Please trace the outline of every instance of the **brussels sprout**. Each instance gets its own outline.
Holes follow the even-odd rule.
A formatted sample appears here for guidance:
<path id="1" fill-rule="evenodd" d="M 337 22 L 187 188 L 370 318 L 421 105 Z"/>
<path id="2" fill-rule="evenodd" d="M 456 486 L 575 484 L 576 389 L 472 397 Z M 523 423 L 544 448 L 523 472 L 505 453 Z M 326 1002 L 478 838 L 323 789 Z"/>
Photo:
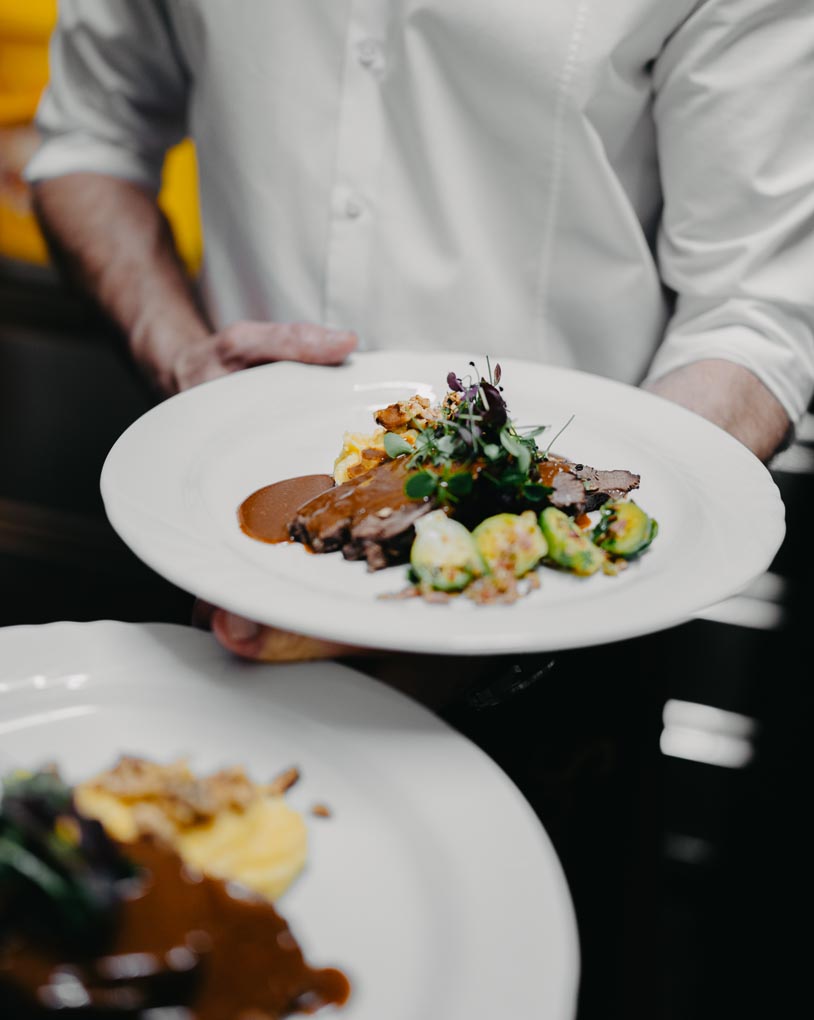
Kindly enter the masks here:
<path id="1" fill-rule="evenodd" d="M 593 541 L 612 556 L 629 559 L 638 555 L 646 549 L 657 535 L 658 523 L 650 517 L 632 500 L 608 502 L 602 507 L 600 519 L 593 532 Z"/>
<path id="2" fill-rule="evenodd" d="M 535 567 L 547 551 L 547 543 L 538 525 L 535 511 L 528 510 L 519 514 L 501 513 L 486 519 L 476 526 L 472 533 L 473 538 L 483 561 L 490 571 L 502 569 L 510 571 L 519 578 Z"/>
<path id="3" fill-rule="evenodd" d="M 540 514 L 540 525 L 548 546 L 548 558 L 556 564 L 582 576 L 591 575 L 601 568 L 605 568 L 607 557 L 575 524 L 571 517 L 558 508 L 548 507 Z"/>
<path id="4" fill-rule="evenodd" d="M 443 510 L 438 508 L 415 521 L 416 536 L 411 549 L 410 563 L 413 571 L 420 583 L 439 590 L 452 591 L 463 589 L 474 578 L 484 573 L 484 567 L 471 533 L 459 522 L 447 516 Z"/>

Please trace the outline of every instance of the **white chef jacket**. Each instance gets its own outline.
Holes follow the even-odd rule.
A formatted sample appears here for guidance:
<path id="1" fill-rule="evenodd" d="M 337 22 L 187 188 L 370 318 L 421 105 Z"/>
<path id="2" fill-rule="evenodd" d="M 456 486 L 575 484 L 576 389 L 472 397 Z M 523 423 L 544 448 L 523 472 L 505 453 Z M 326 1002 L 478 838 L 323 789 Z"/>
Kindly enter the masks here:
<path id="1" fill-rule="evenodd" d="M 307 320 L 358 331 L 361 348 L 447 349 L 543 360 L 635 383 L 706 356 L 729 359 L 752 369 L 797 420 L 814 393 L 814 7 L 811 0 L 182 0 L 62 0 L 51 50 L 51 81 L 37 115 L 44 142 L 26 171 L 32 181 L 80 170 L 116 175 L 158 189 L 164 151 L 188 133 L 197 145 L 205 254 L 200 283 L 215 328 L 239 319 Z"/>

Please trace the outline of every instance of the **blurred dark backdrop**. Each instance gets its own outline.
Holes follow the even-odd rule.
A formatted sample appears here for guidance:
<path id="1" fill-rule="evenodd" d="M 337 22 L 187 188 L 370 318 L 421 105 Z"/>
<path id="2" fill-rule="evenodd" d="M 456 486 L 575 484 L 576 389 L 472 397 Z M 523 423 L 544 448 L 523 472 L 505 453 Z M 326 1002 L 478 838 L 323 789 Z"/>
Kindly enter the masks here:
<path id="1" fill-rule="evenodd" d="M 12 261 L 0 262 L 0 568 L 3 580 L 0 625 L 65 619 L 88 620 L 102 617 L 135 621 L 154 619 L 189 622 L 190 597 L 166 583 L 134 557 L 107 523 L 99 490 L 99 475 L 109 449 L 126 427 L 152 405 L 153 397 L 128 360 L 118 336 L 81 301 L 62 286 L 49 268 Z"/>

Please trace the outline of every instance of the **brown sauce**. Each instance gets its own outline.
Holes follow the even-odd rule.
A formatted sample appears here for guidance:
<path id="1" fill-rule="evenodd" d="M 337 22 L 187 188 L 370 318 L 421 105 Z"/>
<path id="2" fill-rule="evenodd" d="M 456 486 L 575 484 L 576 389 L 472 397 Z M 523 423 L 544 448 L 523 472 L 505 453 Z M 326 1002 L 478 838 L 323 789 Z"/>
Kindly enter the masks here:
<path id="1" fill-rule="evenodd" d="M 93 958 L 47 950 L 32 940 L 10 938 L 0 952 L 0 1005 L 11 1005 L 15 1020 L 65 1013 L 66 994 L 77 1008 L 69 1010 L 71 1017 L 96 1016 L 109 1009 L 119 1016 L 140 1016 L 142 1010 L 163 1006 L 187 1006 L 191 1020 L 233 1020 L 256 1015 L 275 1020 L 297 1013 L 312 1013 L 328 1004 L 342 1005 L 348 998 L 351 986 L 343 973 L 333 968 L 315 969 L 308 965 L 287 924 L 267 899 L 234 896 L 225 881 L 190 875 L 173 849 L 145 837 L 121 849 L 147 876 L 123 902 L 117 931 L 106 955 Z"/>
<path id="2" fill-rule="evenodd" d="M 539 476 L 542 484 L 552 488 L 558 475 L 564 472 L 571 474 L 570 466 L 565 462 L 557 459 L 547 458 L 538 465 Z"/>
<path id="3" fill-rule="evenodd" d="M 334 485 L 333 478 L 326 474 L 314 474 L 282 480 L 263 487 L 248 496 L 239 506 L 238 517 L 241 529 L 252 538 L 269 543 L 289 542 L 290 536 L 288 526 L 299 508 Z"/>

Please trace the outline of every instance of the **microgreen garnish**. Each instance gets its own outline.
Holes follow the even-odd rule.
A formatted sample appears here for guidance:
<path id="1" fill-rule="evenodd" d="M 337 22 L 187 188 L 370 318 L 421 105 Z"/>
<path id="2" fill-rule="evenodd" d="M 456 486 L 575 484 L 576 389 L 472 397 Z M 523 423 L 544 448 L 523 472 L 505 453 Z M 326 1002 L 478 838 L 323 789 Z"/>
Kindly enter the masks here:
<path id="1" fill-rule="evenodd" d="M 544 452 L 544 456 L 546 457 L 554 443 L 565 430 L 570 425 L 574 418 L 573 413 L 565 423 L 549 442 Z"/>
<path id="2" fill-rule="evenodd" d="M 410 498 L 417 499 L 422 499 L 430 497 L 436 490 L 438 483 L 437 476 L 428 471 L 421 471 L 409 477 L 405 483 L 405 492 Z"/>
<path id="3" fill-rule="evenodd" d="M 436 421 L 419 430 L 412 445 L 397 433 L 387 433 L 384 438 L 385 449 L 390 457 L 407 456 L 407 467 L 420 469 L 407 480 L 404 493 L 415 499 L 435 498 L 439 503 L 454 502 L 471 491 L 477 479 L 482 479 L 506 494 L 537 504 L 542 503 L 550 489 L 540 483 L 538 466 L 546 457 L 551 444 L 542 451 L 534 439 L 550 427 L 542 424 L 521 429 L 511 418 L 499 384 L 502 377 L 501 365 L 497 364 L 493 368 L 487 356 L 487 374 L 461 377 L 451 371 L 446 378 L 448 392 Z"/>
<path id="4" fill-rule="evenodd" d="M 394 458 L 403 454 L 411 454 L 414 448 L 401 436 L 396 433 L 388 432 L 384 436 L 383 441 L 385 450 L 389 457 Z"/>
<path id="5" fill-rule="evenodd" d="M 405 494 L 414 499 L 426 499 L 434 496 L 439 504 L 455 504 L 461 497 L 470 494 L 474 483 L 472 476 L 468 471 L 439 471 L 424 470 L 411 475 L 405 482 Z"/>

